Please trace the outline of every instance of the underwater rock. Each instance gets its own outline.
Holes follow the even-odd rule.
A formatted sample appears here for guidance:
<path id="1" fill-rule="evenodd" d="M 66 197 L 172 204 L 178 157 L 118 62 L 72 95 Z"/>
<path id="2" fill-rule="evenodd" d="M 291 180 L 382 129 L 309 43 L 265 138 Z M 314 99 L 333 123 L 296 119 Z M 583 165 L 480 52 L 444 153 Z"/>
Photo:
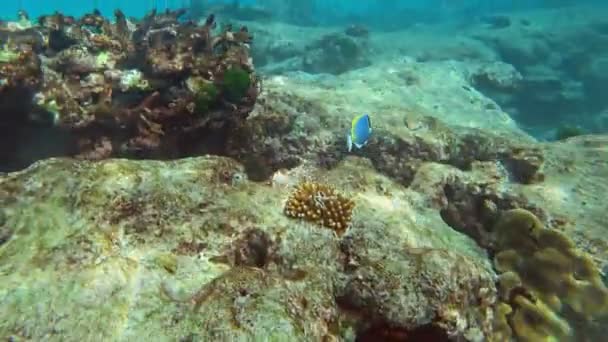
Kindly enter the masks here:
<path id="1" fill-rule="evenodd" d="M 96 162 L 55 159 L 39 162 L 26 170 L 0 176 L 0 203 L 13 236 L 0 247 L 0 296 L 11 314 L 0 325 L 0 335 L 34 339 L 48 335 L 86 339 L 122 339 L 151 336 L 175 339 L 190 337 L 203 339 L 276 335 L 295 340 L 302 339 L 302 325 L 311 336 L 339 339 L 408 332 L 413 336 L 427 328 L 439 335 L 481 341 L 493 335 L 493 299 L 496 295 L 495 275 L 484 248 L 495 249 L 473 233 L 478 225 L 490 232 L 503 210 L 528 207 L 549 227 L 557 227 L 588 252 L 595 267 L 607 259 L 602 222 L 607 222 L 599 163 L 608 159 L 601 140 L 574 140 L 558 144 L 529 144 L 543 154 L 545 179 L 532 185 L 515 182 L 495 158 L 495 151 L 508 152 L 517 144 L 475 131 L 466 139 L 435 119 L 420 120 L 425 128 L 390 138 L 402 140 L 403 153 L 419 153 L 415 172 L 407 184 L 382 175 L 365 155 L 341 157 L 328 171 L 308 162 L 284 172 L 289 179 L 274 186 L 248 181 L 246 167 L 228 158 L 210 157 L 161 162 L 116 160 Z M 290 184 L 317 178 L 352 196 L 357 206 L 351 224 L 341 237 L 306 221 L 287 218 L 282 208 L 291 191 Z M 288 93 L 261 96 L 261 107 L 250 116 L 255 131 L 294 137 L 333 118 L 330 109 L 310 103 L 300 96 Z M 462 153 L 461 168 L 424 157 L 427 148 L 434 148 L 445 161 Z M 321 131 L 314 140 L 310 132 L 305 138 L 314 151 L 321 146 L 317 139 L 335 136 Z M 282 324 L 280 332 L 264 325 L 267 317 Z M 571 200 L 561 198 L 562 184 L 573 189 Z M 449 149 L 437 147 L 458 145 L 456 137 L 463 140 L 459 148 Z M 318 112 L 314 119 L 294 113 Z M 452 211 L 453 219 L 447 219 L 442 210 Z M 314 158 L 314 154 L 302 153 L 301 158 Z M 37 315 L 30 312 L 35 302 Z"/>
<path id="2" fill-rule="evenodd" d="M 347 35 L 353 37 L 368 37 L 369 35 L 369 29 L 362 25 L 360 25 L 354 24 L 356 25 L 351 25 L 346 28 L 344 32 Z"/>
<path id="3" fill-rule="evenodd" d="M 97 162 L 57 159 L 38 162 L 26 170 L 0 177 L 0 204 L 14 236 L 0 247 L 2 316 L 7 318 L 0 323 L 0 336 L 38 339 L 45 335 L 66 339 L 122 339 L 150 337 L 173 339 L 195 336 L 202 339 L 245 338 L 276 336 L 293 340 L 306 340 L 311 337 L 339 339 L 366 329 L 368 321 L 362 317 L 354 319 L 339 307 L 336 293 L 353 302 L 365 304 L 357 309 L 360 315 L 370 310 L 404 328 L 416 328 L 418 324 L 432 323 L 445 334 L 484 334 L 485 306 L 472 303 L 477 299 L 490 299 L 494 292 L 491 269 L 483 252 L 467 237 L 449 228 L 432 209 L 416 214 L 428 218 L 420 222 L 409 217 L 411 211 L 387 207 L 390 197 L 376 187 L 393 188 L 393 196 L 412 197 L 411 205 L 424 210 L 415 193 L 401 189 L 368 166 L 352 161 L 323 174 L 328 183 L 352 193 L 354 184 L 344 183 L 345 176 L 356 176 L 369 182 L 356 187 L 359 211 L 354 214 L 352 226 L 341 239 L 330 230 L 283 216 L 282 203 L 289 195 L 290 189 L 251 182 L 225 183 L 226 177 L 244 172 L 242 166 L 227 158 L 204 157 L 170 161 L 105 160 Z M 369 298 L 356 274 L 378 275 L 385 285 Z M 431 303 L 427 311 L 412 310 L 421 303 Z M 394 260 L 390 267 L 381 268 L 380 260 Z M 319 172 L 311 169 L 301 175 L 313 177 Z M 409 288 L 417 293 L 416 297 L 404 296 Z M 390 283 L 401 278 L 403 283 Z"/>
<path id="4" fill-rule="evenodd" d="M 481 18 L 480 17 L 481 22 L 489 26 L 489 28 L 496 29 L 502 29 L 511 26 L 511 20 L 508 16 L 504 15 L 492 15 L 490 16 L 485 16 Z"/>
<path id="5" fill-rule="evenodd" d="M 523 195 L 515 193 L 502 193 L 492 184 L 487 184 L 483 179 L 477 184 L 468 181 L 456 179 L 451 181 L 446 182 L 443 189 L 444 205 L 440 212 L 443 219 L 449 226 L 473 238 L 479 245 L 491 250 L 493 248 L 493 240 L 491 235 L 492 227 L 498 219 L 500 211 L 516 208 L 525 208 L 538 212 L 541 210 L 528 203 Z"/>
<path id="6" fill-rule="evenodd" d="M 6 216 L 3 211 L 0 211 L 0 246 L 9 241 L 13 234 L 12 230 L 7 226 L 5 226 L 6 220 Z"/>
<path id="7" fill-rule="evenodd" d="M 572 137 L 581 135 L 585 134 L 585 131 L 581 128 L 577 126 L 565 125 L 561 125 L 556 129 L 555 136 L 555 140 L 564 140 Z"/>
<path id="8" fill-rule="evenodd" d="M 464 255 L 437 241 L 430 242 L 439 235 L 428 236 L 429 240 L 413 237 L 402 233 L 411 229 L 420 229 L 424 225 L 411 220 L 402 222 L 403 230 L 391 230 L 393 216 L 379 218 L 364 208 L 365 214 L 376 218 L 365 223 L 356 221 L 350 234 L 341 241 L 341 248 L 346 257 L 346 285 L 338 294 L 338 303 L 341 308 L 358 313 L 364 321 L 364 330 L 379 324 L 407 331 L 413 331 L 417 327 L 432 325 L 453 338 L 466 336 L 467 340 L 477 340 L 490 334 L 492 319 L 489 315 L 495 298 L 495 292 L 493 272 L 487 263 L 478 261 L 471 255 Z M 435 225 L 444 233 L 448 233 L 441 226 Z"/>
<path id="9" fill-rule="evenodd" d="M 471 83 L 478 89 L 484 92 L 484 93 L 489 90 L 499 90 L 504 92 L 515 91 L 521 86 L 523 76 L 512 65 L 500 62 L 494 62 L 492 63 L 487 63 L 471 66 L 474 68 L 471 72 Z"/>
<path id="10" fill-rule="evenodd" d="M 266 58 L 271 62 L 281 61 L 298 56 L 299 54 L 303 53 L 300 47 L 296 46 L 294 42 L 289 40 L 273 40 L 267 47 L 264 53 Z"/>
<path id="11" fill-rule="evenodd" d="M 452 63 L 413 63 L 407 62 L 375 66 L 337 76 L 312 76 L 299 74 L 271 77 L 265 81 L 265 91 L 248 122 L 253 125 L 247 142 L 237 155 L 260 155 L 264 158 L 249 158 L 250 168 L 259 165 L 257 176 L 269 180 L 274 171 L 312 162 L 325 169 L 331 170 L 353 155 L 370 161 L 377 171 L 406 186 L 419 187 L 418 178 L 438 178 L 436 188 L 420 190 L 437 196 L 431 201 L 448 216 L 456 213 L 448 223 L 474 237 L 475 227 L 492 223 L 495 218 L 484 211 L 482 217 L 478 210 L 507 210 L 519 207 L 531 210 L 550 226 L 571 231 L 569 236 L 592 250 L 600 268 L 608 262 L 608 246 L 599 228 L 608 213 L 601 210 L 603 203 L 601 195 L 606 184 L 599 179 L 607 176 L 597 167 L 608 160 L 602 136 L 584 136 L 571 138 L 562 144 L 540 144 L 521 132 L 508 117 L 472 87 L 470 76 L 475 67 Z M 346 150 L 346 136 L 352 115 L 369 112 L 374 126 L 374 132 L 367 147 L 350 154 Z M 456 185 L 455 193 L 445 198 L 445 184 Z M 459 210 L 458 199 L 461 195 L 464 208 Z M 460 186 L 459 184 L 475 184 L 479 187 Z M 462 128 L 463 122 L 473 128 Z M 281 181 L 294 185 L 294 181 Z M 452 72 L 446 76 L 446 68 Z"/>
<path id="12" fill-rule="evenodd" d="M 372 118 L 376 115 L 386 115 L 387 120 L 379 121 L 394 123 L 388 131 L 379 126 L 366 148 L 352 153 L 359 156 L 369 158 L 377 169 L 404 184 L 409 184 L 421 164 L 425 162 L 440 162 L 467 170 L 474 161 L 497 161 L 504 165 L 509 176 L 519 183 L 531 183 L 542 179 L 543 157 L 533 148 L 525 148 L 508 136 L 514 134 L 528 140 L 514 125 L 511 131 L 509 119 L 496 108 L 488 106 L 483 98 L 466 83 L 473 68 L 462 67 L 462 77 L 451 85 L 444 79 L 443 83 L 428 82 L 437 71 L 430 66 L 417 64 L 412 66 L 406 64 L 407 69 L 401 74 L 378 74 L 375 67 L 360 71 L 360 77 L 367 77 L 368 82 L 393 82 L 376 93 L 362 95 L 358 92 L 370 92 L 365 83 L 360 82 L 359 75 L 339 76 L 335 79 L 331 76 L 322 81 L 316 76 L 300 79 L 296 77 L 275 77 L 266 81 L 265 89 L 250 117 L 240 131 L 238 138 L 227 150 L 226 154 L 243 162 L 250 177 L 256 180 L 267 180 L 277 170 L 294 167 L 303 161 L 312 159 L 329 169 L 347 156 L 344 125 L 349 119 L 341 118 L 342 112 L 333 112 L 333 108 L 353 108 L 348 113 L 355 113 L 362 110 L 342 101 L 346 98 L 365 97 L 364 106 L 375 103 L 381 94 L 387 99 L 394 95 L 400 94 L 402 107 L 385 108 L 380 113 L 370 110 Z M 463 121 L 457 117 L 460 110 L 468 116 L 471 124 L 499 130 L 499 136 L 477 129 L 464 131 L 460 128 L 453 130 L 430 115 L 446 119 L 452 115 L 455 125 Z M 326 93 L 314 91 L 319 81 L 326 82 L 322 87 L 334 87 L 338 83 L 346 84 L 344 93 L 336 97 L 325 97 Z M 426 98 L 417 95 L 452 91 L 462 92 L 464 99 L 430 97 Z M 421 117 L 411 109 L 413 105 L 416 111 L 428 113 L 429 117 Z M 419 79 L 422 84 L 411 84 L 410 79 Z M 384 108 L 380 100 L 377 105 Z M 438 133 L 443 138 L 437 139 Z M 508 87 L 506 79 L 503 84 Z"/>
<path id="13" fill-rule="evenodd" d="M 340 74 L 350 70 L 364 67 L 372 64 L 367 55 L 367 44 L 365 40 L 366 36 L 355 38 L 342 33 L 326 34 L 317 41 L 311 43 L 305 50 L 305 54 L 302 58 L 302 70 L 311 73 L 321 73 Z"/>
<path id="14" fill-rule="evenodd" d="M 523 75 L 518 89 L 499 89 L 480 83 L 479 90 L 494 99 L 504 108 L 508 108 L 516 120 L 526 126 L 536 136 L 543 139 L 552 139 L 556 123 L 580 126 L 590 131 L 606 132 L 605 128 L 599 130 L 594 120 L 608 104 L 606 98 L 601 91 L 607 84 L 605 61 L 608 54 L 607 37 L 602 29 L 605 18 L 592 6 L 572 6 L 564 8 L 534 12 L 534 23 L 527 25 L 515 24 L 517 17 L 524 18 L 517 14 L 513 17 L 509 26 L 498 30 L 472 30 L 471 35 L 493 49 L 497 54 L 497 59 L 514 66 Z M 566 16 L 570 20 L 560 20 Z"/>

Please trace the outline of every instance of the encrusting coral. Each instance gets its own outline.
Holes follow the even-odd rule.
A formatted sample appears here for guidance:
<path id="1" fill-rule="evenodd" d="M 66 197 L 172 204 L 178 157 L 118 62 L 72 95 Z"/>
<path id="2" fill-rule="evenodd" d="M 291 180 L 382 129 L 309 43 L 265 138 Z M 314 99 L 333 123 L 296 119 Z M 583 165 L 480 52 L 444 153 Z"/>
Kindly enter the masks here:
<path id="1" fill-rule="evenodd" d="M 502 303 L 497 308 L 497 322 L 508 321 L 513 334 L 521 341 L 570 340 L 580 340 L 581 328 L 595 319 L 608 314 L 608 290 L 602 281 L 600 274 L 589 257 L 577 250 L 572 242 L 560 232 L 545 228 L 535 215 L 525 209 L 513 209 L 503 213 L 494 228 L 496 243 L 495 267 L 500 274 L 499 285 Z M 503 303 L 510 305 L 512 310 L 505 310 Z M 509 327 L 501 323 L 503 330 Z M 509 331 L 503 331 L 505 335 L 510 335 Z"/>
<path id="2" fill-rule="evenodd" d="M 340 194 L 332 187 L 328 185 L 311 182 L 305 182 L 297 186 L 286 202 L 284 209 L 284 213 L 289 217 L 303 219 L 307 221 L 313 222 L 334 230 L 338 235 L 342 235 L 346 229 L 350 226 L 354 205 L 354 201 Z"/>

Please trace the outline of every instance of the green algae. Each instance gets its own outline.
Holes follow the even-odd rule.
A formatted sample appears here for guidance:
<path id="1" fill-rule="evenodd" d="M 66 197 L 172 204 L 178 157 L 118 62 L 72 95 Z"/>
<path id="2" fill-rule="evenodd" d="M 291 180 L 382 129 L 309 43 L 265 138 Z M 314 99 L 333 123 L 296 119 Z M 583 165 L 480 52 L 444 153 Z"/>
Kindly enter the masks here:
<path id="1" fill-rule="evenodd" d="M 20 56 L 21 55 L 17 52 L 12 51 L 5 46 L 4 48 L 0 50 L 0 63 L 10 63 L 16 61 Z"/>
<path id="2" fill-rule="evenodd" d="M 168 253 L 163 253 L 165 254 L 160 254 L 156 257 L 155 261 L 157 265 L 165 270 L 169 273 L 171 274 L 175 274 L 178 268 L 178 261 L 176 256 L 172 254 Z"/>
<path id="3" fill-rule="evenodd" d="M 195 97 L 195 112 L 199 114 L 208 112 L 210 108 L 217 99 L 219 92 L 218 88 L 212 83 L 204 82 L 200 82 L 196 90 Z"/>
<path id="4" fill-rule="evenodd" d="M 225 71 L 223 78 L 222 89 L 224 96 L 230 101 L 238 101 L 243 98 L 246 94 L 251 84 L 251 81 L 249 73 L 239 67 L 233 67 Z"/>
<path id="5" fill-rule="evenodd" d="M 101 51 L 95 58 L 95 65 L 100 68 L 105 67 L 109 64 L 111 60 L 111 56 L 109 52 L 105 51 Z"/>

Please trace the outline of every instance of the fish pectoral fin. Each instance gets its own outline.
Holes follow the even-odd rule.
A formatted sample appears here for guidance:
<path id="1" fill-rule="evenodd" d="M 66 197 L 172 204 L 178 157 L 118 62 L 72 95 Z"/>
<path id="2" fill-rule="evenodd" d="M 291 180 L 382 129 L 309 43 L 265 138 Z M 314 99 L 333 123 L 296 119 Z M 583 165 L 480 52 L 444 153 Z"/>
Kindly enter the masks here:
<path id="1" fill-rule="evenodd" d="M 352 147 L 353 143 L 352 140 L 351 135 L 347 135 L 347 146 L 348 152 L 351 152 L 352 151 Z"/>

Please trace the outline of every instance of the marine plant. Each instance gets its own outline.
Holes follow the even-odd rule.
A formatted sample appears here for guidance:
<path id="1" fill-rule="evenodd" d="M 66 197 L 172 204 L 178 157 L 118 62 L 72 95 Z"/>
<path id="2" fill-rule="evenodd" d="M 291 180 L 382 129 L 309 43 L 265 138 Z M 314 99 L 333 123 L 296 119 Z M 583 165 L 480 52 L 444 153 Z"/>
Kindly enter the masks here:
<path id="1" fill-rule="evenodd" d="M 250 74 L 244 70 L 240 67 L 231 67 L 225 71 L 223 77 L 222 90 L 225 98 L 230 101 L 238 101 L 245 96 L 251 84 Z"/>
<path id="2" fill-rule="evenodd" d="M 0 63 L 8 63 L 12 62 L 16 60 L 20 57 L 20 54 L 16 52 L 12 51 L 7 47 L 4 47 L 4 48 L 0 50 Z"/>
<path id="3" fill-rule="evenodd" d="M 338 235 L 342 235 L 346 229 L 350 226 L 354 207 L 354 201 L 340 194 L 332 186 L 313 182 L 305 182 L 298 185 L 289 197 L 284 207 L 284 212 L 286 216 L 293 218 L 298 218 L 321 225 L 334 230 Z"/>
<path id="4" fill-rule="evenodd" d="M 195 113 L 201 114 L 207 112 L 213 104 L 218 98 L 219 90 L 212 82 L 206 81 L 202 79 L 197 79 L 192 81 L 192 91 L 194 95 L 194 109 Z"/>
<path id="5" fill-rule="evenodd" d="M 95 58 L 95 65 L 100 68 L 106 67 L 111 61 L 111 58 L 110 53 L 106 51 L 101 51 Z"/>

